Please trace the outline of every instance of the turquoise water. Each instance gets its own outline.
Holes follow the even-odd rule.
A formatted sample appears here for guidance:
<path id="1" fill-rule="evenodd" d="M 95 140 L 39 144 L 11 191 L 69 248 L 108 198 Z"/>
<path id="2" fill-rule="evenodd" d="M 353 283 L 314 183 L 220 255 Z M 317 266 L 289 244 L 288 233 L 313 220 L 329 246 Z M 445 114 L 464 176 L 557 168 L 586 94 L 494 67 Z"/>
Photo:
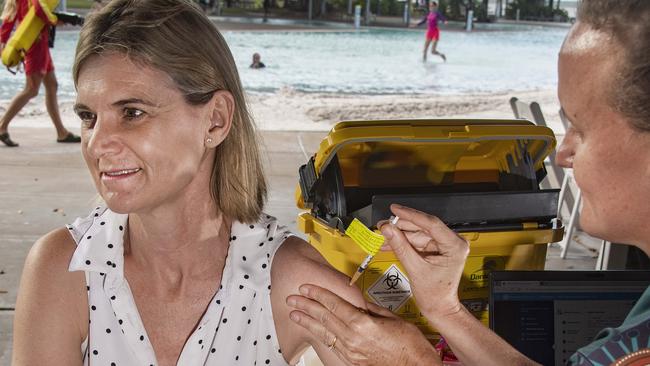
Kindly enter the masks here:
<path id="1" fill-rule="evenodd" d="M 359 31 L 305 32 L 224 32 L 225 36 L 236 60 L 242 81 L 247 91 L 253 93 L 265 93 L 289 88 L 297 91 L 360 94 L 457 94 L 516 91 L 555 87 L 556 81 L 556 65 L 557 53 L 567 30 L 563 28 L 525 27 L 515 31 L 509 30 L 477 32 L 469 33 L 443 30 L 438 49 L 447 55 L 447 64 L 430 54 L 426 64 L 421 61 L 424 31 L 371 29 Z M 78 32 L 57 32 L 56 47 L 52 52 L 59 81 L 60 99 L 74 99 L 74 90 L 70 76 L 73 55 Z M 24 85 L 24 75 L 14 76 L 3 70 L 0 74 L 0 100 L 10 99 Z M 259 52 L 268 67 L 262 70 L 253 70 L 248 68 L 253 52 Z"/>

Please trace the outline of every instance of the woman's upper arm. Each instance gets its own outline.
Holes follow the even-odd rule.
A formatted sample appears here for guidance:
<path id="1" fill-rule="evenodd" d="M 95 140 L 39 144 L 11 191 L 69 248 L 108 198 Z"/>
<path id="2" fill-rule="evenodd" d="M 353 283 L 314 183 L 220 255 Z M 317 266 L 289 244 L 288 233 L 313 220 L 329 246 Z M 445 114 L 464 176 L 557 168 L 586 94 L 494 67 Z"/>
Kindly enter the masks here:
<path id="1" fill-rule="evenodd" d="M 68 266 L 76 245 L 65 228 L 51 232 L 37 241 L 31 249 L 24 264 L 16 306 L 13 336 L 13 366 L 32 365 L 82 365 L 81 343 L 87 335 L 88 321 L 87 299 L 84 272 L 68 272 Z"/>
<path id="2" fill-rule="evenodd" d="M 287 361 L 294 362 L 307 346 L 312 345 L 323 362 L 327 365 L 340 364 L 341 362 L 336 355 L 310 333 L 289 319 L 289 314 L 293 309 L 286 304 L 286 297 L 292 294 L 299 294 L 299 286 L 306 283 L 314 284 L 332 291 L 353 305 L 365 308 L 366 302 L 357 286 L 349 286 L 349 278 L 331 267 L 317 251 L 302 239 L 295 237 L 290 237 L 278 250 L 273 260 L 272 271 L 272 287 L 271 298 L 276 329 L 280 342 L 280 346 Z"/>

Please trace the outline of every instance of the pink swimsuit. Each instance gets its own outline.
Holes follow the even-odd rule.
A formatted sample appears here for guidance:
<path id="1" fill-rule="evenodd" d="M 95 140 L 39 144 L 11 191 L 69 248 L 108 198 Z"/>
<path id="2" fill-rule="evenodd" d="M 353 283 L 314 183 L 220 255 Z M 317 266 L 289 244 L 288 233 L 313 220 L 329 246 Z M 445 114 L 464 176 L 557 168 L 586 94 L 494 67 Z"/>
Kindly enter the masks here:
<path id="1" fill-rule="evenodd" d="M 447 19 L 438 11 L 433 12 L 429 12 L 427 16 L 420 22 L 417 24 L 419 25 L 427 21 L 427 27 L 426 38 L 430 40 L 439 40 L 439 36 L 438 21 L 442 20 L 443 21 Z"/>

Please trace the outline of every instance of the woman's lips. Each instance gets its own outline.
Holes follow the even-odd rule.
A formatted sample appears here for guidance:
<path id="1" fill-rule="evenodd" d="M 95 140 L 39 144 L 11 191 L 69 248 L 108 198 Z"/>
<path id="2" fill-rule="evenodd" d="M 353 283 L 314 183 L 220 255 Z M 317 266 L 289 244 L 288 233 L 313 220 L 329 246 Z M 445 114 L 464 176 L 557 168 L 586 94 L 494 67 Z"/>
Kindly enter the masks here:
<path id="1" fill-rule="evenodd" d="M 130 169 L 123 169 L 107 171 L 101 172 L 101 180 L 117 180 L 126 179 L 133 176 L 138 173 L 143 169 L 140 168 L 134 168 Z"/>

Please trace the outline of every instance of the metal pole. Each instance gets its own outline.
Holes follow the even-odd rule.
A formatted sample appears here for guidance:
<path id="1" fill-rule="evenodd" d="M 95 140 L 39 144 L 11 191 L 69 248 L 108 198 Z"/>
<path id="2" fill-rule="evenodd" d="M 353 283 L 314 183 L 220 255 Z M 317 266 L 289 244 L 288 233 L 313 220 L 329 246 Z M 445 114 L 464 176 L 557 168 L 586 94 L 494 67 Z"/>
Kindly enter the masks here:
<path id="1" fill-rule="evenodd" d="M 406 26 L 408 29 L 409 24 L 411 21 L 411 0 L 406 0 L 404 3 L 405 8 L 406 6 Z"/>
<path id="2" fill-rule="evenodd" d="M 308 20 L 312 20 L 313 16 L 312 14 L 313 8 L 313 0 L 308 0 Z"/>
<path id="3" fill-rule="evenodd" d="M 361 5 L 357 4 L 356 6 L 355 4 L 354 17 L 354 23 L 355 29 L 359 29 L 360 27 L 361 9 Z"/>
<path id="4" fill-rule="evenodd" d="M 326 0 L 321 0 L 321 16 L 324 16 L 326 13 Z"/>
<path id="5" fill-rule="evenodd" d="M 365 25 L 369 25 L 370 23 L 370 0 L 366 0 L 365 19 Z"/>
<path id="6" fill-rule="evenodd" d="M 352 0 L 348 0 L 348 14 L 351 15 L 352 15 Z"/>

